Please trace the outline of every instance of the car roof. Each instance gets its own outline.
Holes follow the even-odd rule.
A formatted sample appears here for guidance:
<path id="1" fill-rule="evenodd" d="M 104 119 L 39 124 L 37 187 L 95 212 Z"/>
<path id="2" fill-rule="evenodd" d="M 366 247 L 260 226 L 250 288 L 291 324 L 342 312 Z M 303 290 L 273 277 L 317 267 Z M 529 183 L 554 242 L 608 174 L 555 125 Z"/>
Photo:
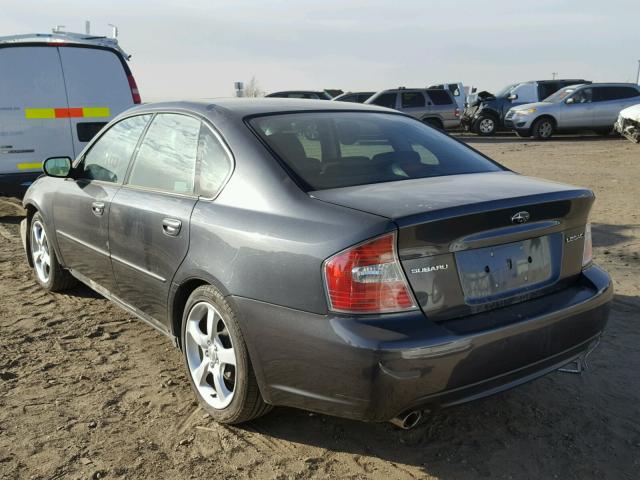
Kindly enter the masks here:
<path id="1" fill-rule="evenodd" d="M 271 95 L 279 94 L 300 93 L 306 93 L 323 94 L 327 92 L 323 90 L 288 90 L 286 91 L 279 91 L 270 93 L 266 96 Z"/>
<path id="2" fill-rule="evenodd" d="M 119 45 L 117 39 L 108 37 L 82 34 L 69 32 L 61 32 L 59 33 L 50 33 L 42 34 L 38 33 L 7 36 L 0 36 L 0 46 L 6 46 L 38 45 L 40 44 L 50 46 L 80 46 L 102 48 L 107 48 L 116 51 L 124 57 L 128 61 L 132 55 L 127 54 Z"/>
<path id="3" fill-rule="evenodd" d="M 564 89 L 570 88 L 589 87 L 630 87 L 640 89 L 640 85 L 632 83 L 610 82 L 608 83 L 585 83 L 569 85 L 562 87 Z"/>
<path id="4" fill-rule="evenodd" d="M 322 100 L 279 98 L 219 98 L 215 99 L 209 99 L 186 101 L 163 102 L 144 104 L 127 110 L 125 114 L 173 110 L 181 110 L 197 112 L 205 116 L 211 117 L 220 115 L 237 119 L 255 115 L 317 111 L 359 111 L 393 113 L 399 113 L 394 110 L 374 105 L 356 104 L 337 102 L 329 102 Z"/>

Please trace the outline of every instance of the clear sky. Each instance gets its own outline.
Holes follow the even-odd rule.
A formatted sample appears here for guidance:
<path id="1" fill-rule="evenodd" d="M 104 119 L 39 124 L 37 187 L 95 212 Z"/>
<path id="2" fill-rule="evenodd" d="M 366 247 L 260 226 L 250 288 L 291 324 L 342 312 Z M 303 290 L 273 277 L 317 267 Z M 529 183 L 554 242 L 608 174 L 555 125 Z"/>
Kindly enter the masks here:
<path id="1" fill-rule="evenodd" d="M 0 0 L 0 35 L 49 32 L 54 25 L 65 25 L 68 31 L 84 32 L 84 20 L 92 21 L 92 34 L 108 34 L 110 22 L 119 26 L 121 47 L 133 56 L 130 62 L 144 101 L 233 95 L 233 81 L 247 81 L 254 75 L 263 90 L 340 88 L 344 90 L 376 90 L 399 86 L 423 86 L 438 82 L 457 81 L 491 91 L 517 81 L 550 78 L 555 71 L 561 77 L 583 78 L 598 81 L 635 81 L 640 53 L 640 1 L 596 0 L 467 1 L 297 0 L 288 1 L 208 0 L 109 1 L 79 0 Z"/>

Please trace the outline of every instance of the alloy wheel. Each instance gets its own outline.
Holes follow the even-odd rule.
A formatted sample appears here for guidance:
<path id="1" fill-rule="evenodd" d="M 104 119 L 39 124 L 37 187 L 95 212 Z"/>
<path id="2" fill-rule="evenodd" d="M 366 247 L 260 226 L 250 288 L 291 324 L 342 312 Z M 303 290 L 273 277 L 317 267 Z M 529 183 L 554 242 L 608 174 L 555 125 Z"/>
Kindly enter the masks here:
<path id="1" fill-rule="evenodd" d="M 33 222 L 31 229 L 31 237 L 30 242 L 32 258 L 37 276 L 41 282 L 46 284 L 49 280 L 51 273 L 51 265 L 50 248 L 45 230 L 43 224 L 38 220 Z"/>
<path id="2" fill-rule="evenodd" d="M 231 403 L 235 392 L 236 380 L 236 357 L 230 334 L 222 316 L 216 308 L 210 303 L 203 301 L 192 306 L 187 317 L 185 335 L 185 349 L 188 366 L 194 385 L 207 404 L 216 409 L 223 409 Z"/>

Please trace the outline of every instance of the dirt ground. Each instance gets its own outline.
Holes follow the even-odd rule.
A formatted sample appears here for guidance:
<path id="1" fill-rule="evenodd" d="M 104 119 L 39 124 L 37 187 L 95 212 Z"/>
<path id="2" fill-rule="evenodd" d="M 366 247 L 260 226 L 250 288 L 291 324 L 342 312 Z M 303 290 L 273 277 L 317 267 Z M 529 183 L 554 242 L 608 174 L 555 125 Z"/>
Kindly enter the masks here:
<path id="1" fill-rule="evenodd" d="M 143 478 L 318 478 L 559 479 L 635 479 L 640 477 L 640 257 L 640 146 L 616 138 L 567 137 L 539 143 L 504 137 L 487 139 L 464 137 L 470 144 L 518 172 L 593 188 L 598 198 L 592 215 L 596 260 L 614 276 L 616 292 L 609 327 L 598 350 L 591 356 L 591 369 L 582 376 L 556 372 L 510 392 L 447 410 L 412 431 L 401 431 L 389 424 L 366 424 L 281 408 L 247 426 L 223 427 L 212 422 L 195 403 L 184 373 L 180 353 L 160 334 L 82 286 L 66 294 L 48 294 L 37 287 L 22 254 L 17 227 L 23 214 L 18 199 L 0 197 L 0 478 Z"/>

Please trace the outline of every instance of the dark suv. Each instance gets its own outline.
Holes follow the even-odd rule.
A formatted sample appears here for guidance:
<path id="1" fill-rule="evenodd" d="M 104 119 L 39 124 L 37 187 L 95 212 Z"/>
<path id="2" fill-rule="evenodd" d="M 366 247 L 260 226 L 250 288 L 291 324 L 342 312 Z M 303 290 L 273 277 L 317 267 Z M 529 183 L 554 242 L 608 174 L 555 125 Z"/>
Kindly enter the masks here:
<path id="1" fill-rule="evenodd" d="M 504 129 L 504 122 L 507 112 L 516 105 L 538 102 L 543 100 L 562 88 L 570 85 L 590 83 L 592 82 L 579 79 L 557 79 L 551 80 L 529 81 L 507 85 L 495 95 L 485 91 L 479 93 L 477 100 L 466 107 L 461 118 L 461 122 L 464 129 L 483 136 L 493 135 L 496 131 Z"/>

